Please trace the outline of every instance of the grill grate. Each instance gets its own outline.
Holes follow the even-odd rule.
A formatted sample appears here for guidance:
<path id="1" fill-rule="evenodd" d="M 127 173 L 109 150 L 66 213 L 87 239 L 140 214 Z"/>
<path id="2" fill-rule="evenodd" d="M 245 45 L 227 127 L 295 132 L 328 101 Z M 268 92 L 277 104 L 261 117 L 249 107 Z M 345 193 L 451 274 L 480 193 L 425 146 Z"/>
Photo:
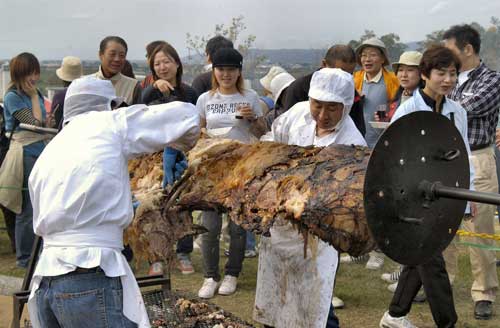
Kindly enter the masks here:
<path id="1" fill-rule="evenodd" d="M 215 325 L 218 328 L 249 328 L 254 326 L 236 317 L 213 304 L 205 302 L 195 298 L 189 297 L 177 292 L 169 292 L 165 293 L 161 290 L 148 291 L 143 293 L 143 298 L 152 328 L 214 328 Z M 176 302 L 180 301 L 185 300 L 194 305 L 193 307 L 187 307 L 182 312 Z M 24 328 L 32 328 L 31 324 L 29 320 L 24 320 Z M 197 312 L 191 308 L 199 309 Z"/>
<path id="2" fill-rule="evenodd" d="M 189 297 L 177 292 L 168 292 L 166 295 L 161 289 L 143 293 L 143 297 L 152 326 L 158 328 L 212 328 L 217 325 L 221 328 L 226 328 L 230 327 L 237 328 L 248 328 L 254 326 L 236 317 L 213 304 L 205 302 L 195 298 Z M 184 300 L 189 306 L 185 306 L 181 312 L 179 303 Z"/>

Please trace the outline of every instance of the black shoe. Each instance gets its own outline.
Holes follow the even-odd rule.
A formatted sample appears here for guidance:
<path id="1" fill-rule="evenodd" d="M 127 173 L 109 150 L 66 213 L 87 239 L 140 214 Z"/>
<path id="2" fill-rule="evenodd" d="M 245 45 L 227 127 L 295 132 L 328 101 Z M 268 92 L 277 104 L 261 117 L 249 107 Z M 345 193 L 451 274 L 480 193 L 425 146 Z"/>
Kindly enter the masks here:
<path id="1" fill-rule="evenodd" d="M 491 319 L 492 315 L 492 302 L 483 300 L 484 301 L 479 301 L 475 303 L 475 307 L 474 314 L 475 318 L 481 320 L 487 320 Z"/>
<path id="2" fill-rule="evenodd" d="M 497 260 L 496 265 L 498 267 L 500 267 L 500 260 Z"/>

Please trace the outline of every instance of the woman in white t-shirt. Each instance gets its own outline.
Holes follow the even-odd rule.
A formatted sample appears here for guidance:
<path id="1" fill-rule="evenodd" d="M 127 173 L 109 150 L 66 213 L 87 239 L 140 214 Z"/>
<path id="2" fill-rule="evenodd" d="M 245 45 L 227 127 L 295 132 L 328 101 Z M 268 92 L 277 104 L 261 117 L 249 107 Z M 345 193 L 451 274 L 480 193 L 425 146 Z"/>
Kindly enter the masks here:
<path id="1" fill-rule="evenodd" d="M 258 140 L 250 131 L 251 127 L 262 114 L 258 96 L 253 90 L 244 89 L 243 85 L 242 66 L 243 58 L 237 50 L 230 48 L 224 48 L 217 51 L 212 58 L 212 89 L 199 97 L 196 105 L 200 113 L 202 120 L 201 126 L 206 128 L 208 135 L 237 140 L 247 144 Z M 219 283 L 221 276 L 219 272 L 219 240 L 222 223 L 220 214 L 214 211 L 208 211 L 202 213 L 202 223 L 209 231 L 201 236 L 205 280 L 198 294 L 200 298 L 212 298 L 217 290 L 220 295 L 229 295 L 235 292 L 237 283 L 237 278 L 241 270 L 244 257 L 246 238 L 245 230 L 231 221 L 229 223 L 230 237 L 229 256 L 225 268 L 224 278 L 219 288 Z"/>

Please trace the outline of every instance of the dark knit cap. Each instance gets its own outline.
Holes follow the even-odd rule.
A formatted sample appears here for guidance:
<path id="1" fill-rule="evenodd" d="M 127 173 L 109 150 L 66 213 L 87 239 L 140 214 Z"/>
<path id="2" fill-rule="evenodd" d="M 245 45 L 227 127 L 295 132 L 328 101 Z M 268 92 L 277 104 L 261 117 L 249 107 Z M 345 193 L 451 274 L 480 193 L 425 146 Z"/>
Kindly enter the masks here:
<path id="1" fill-rule="evenodd" d="M 212 67 L 233 67 L 242 68 L 243 60 L 242 56 L 236 49 L 230 48 L 222 48 L 217 51 L 211 59 L 212 61 Z"/>

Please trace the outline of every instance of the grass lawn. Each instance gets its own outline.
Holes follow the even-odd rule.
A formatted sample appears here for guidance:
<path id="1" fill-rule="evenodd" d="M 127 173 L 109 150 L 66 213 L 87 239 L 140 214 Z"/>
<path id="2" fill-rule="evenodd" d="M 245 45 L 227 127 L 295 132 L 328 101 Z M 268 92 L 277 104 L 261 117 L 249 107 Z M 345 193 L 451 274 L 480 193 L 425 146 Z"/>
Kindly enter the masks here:
<path id="1" fill-rule="evenodd" d="M 379 320 L 388 307 L 392 295 L 387 289 L 387 284 L 380 279 L 380 273 L 392 271 L 397 265 L 393 262 L 387 259 L 383 271 L 372 271 L 364 269 L 364 265 L 343 265 L 337 274 L 336 295 L 345 301 L 346 307 L 337 311 L 342 327 L 353 328 L 378 327 Z M 495 315 L 491 321 L 478 321 L 473 318 L 473 303 L 470 297 L 471 274 L 469 260 L 465 248 L 461 247 L 460 262 L 459 260 L 460 273 L 456 280 L 454 287 L 455 304 L 459 319 L 457 327 L 468 328 L 500 328 L 500 305 L 495 304 Z M 252 311 L 256 281 L 257 265 L 257 258 L 245 260 L 242 273 L 241 273 L 237 292 L 231 296 L 216 296 L 212 301 L 223 308 L 252 323 Z M 173 288 L 196 294 L 203 281 L 200 250 L 195 250 L 192 256 L 196 273 L 191 275 L 183 275 L 176 271 L 172 272 L 172 282 Z M 0 230 L 0 274 L 22 277 L 25 271 L 15 268 L 15 257 L 10 251 L 8 239 L 6 232 Z M 414 304 L 409 318 L 420 328 L 429 328 L 434 326 L 428 303 Z M 221 256 L 220 268 L 223 268 L 226 258 Z M 147 269 L 144 263 L 139 271 L 143 273 Z M 4 226 L 4 219 L 0 216 L 0 227 Z"/>

